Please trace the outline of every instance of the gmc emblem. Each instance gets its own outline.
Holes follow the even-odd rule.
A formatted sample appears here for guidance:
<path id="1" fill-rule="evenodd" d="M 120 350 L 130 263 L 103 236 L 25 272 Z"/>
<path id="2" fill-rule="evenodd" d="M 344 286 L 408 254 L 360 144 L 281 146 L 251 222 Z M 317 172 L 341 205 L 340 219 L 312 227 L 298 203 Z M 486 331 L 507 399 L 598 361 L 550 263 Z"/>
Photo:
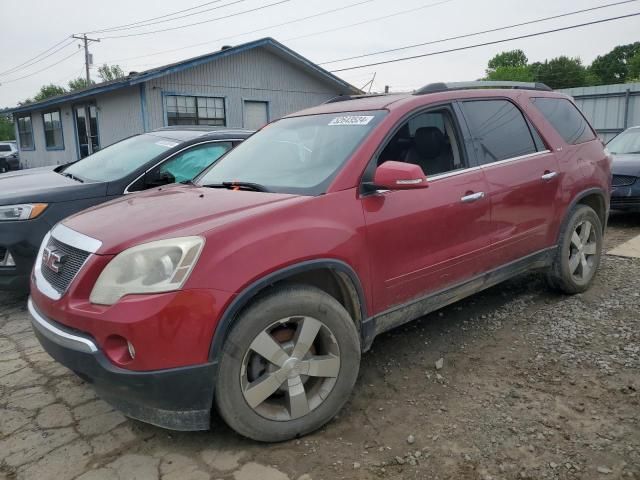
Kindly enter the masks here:
<path id="1" fill-rule="evenodd" d="M 60 270 L 60 269 L 66 258 L 66 255 L 60 253 L 47 247 L 44 249 L 42 263 L 51 270 L 57 274 Z"/>

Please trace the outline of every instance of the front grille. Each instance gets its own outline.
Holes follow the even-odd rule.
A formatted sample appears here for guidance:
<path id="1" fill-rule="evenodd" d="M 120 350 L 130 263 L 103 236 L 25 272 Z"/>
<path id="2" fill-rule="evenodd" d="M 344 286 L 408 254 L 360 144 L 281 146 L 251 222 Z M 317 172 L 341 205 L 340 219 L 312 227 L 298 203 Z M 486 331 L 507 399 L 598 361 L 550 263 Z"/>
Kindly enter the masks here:
<path id="1" fill-rule="evenodd" d="M 611 208 L 620 207 L 640 207 L 640 197 L 611 197 Z"/>
<path id="2" fill-rule="evenodd" d="M 47 248 L 63 256 L 63 259 L 60 264 L 58 273 L 53 270 L 42 261 L 41 270 L 43 276 L 48 283 L 60 294 L 64 294 L 71 283 L 90 254 L 89 252 L 70 246 L 59 241 L 53 237 L 48 240 Z"/>
<path id="3" fill-rule="evenodd" d="M 623 175 L 613 175 L 612 180 L 612 186 L 627 186 L 631 185 L 636 182 L 637 177 L 633 176 Z"/>

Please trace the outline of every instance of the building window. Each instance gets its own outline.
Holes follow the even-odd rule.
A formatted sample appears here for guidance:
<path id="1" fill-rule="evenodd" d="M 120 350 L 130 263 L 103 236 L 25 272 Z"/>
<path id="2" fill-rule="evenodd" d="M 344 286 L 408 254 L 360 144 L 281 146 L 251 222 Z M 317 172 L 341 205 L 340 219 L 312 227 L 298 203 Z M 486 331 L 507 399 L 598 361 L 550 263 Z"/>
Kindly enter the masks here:
<path id="1" fill-rule="evenodd" d="M 43 120 L 45 136 L 45 145 L 47 149 L 63 149 L 64 147 L 61 119 L 60 110 L 56 110 L 54 111 L 43 113 Z"/>
<path id="2" fill-rule="evenodd" d="M 169 126 L 178 125 L 203 125 L 226 126 L 226 121 L 224 99 L 215 97 L 203 97 L 170 95 L 166 95 L 166 102 L 167 122 Z"/>
<path id="3" fill-rule="evenodd" d="M 22 116 L 17 118 L 19 140 L 20 148 L 23 150 L 33 150 L 34 148 L 33 132 L 32 128 L 31 115 L 27 116 Z"/>

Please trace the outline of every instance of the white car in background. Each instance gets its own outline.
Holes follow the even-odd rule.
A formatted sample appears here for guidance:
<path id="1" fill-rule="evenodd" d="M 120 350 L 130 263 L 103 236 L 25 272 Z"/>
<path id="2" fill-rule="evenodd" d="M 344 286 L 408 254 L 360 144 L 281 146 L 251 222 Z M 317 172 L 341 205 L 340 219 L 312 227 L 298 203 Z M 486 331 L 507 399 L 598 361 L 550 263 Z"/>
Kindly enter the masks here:
<path id="1" fill-rule="evenodd" d="M 12 170 L 19 170 L 20 168 L 19 151 L 18 153 L 17 145 L 15 141 L 5 141 L 0 143 L 0 174 Z"/>

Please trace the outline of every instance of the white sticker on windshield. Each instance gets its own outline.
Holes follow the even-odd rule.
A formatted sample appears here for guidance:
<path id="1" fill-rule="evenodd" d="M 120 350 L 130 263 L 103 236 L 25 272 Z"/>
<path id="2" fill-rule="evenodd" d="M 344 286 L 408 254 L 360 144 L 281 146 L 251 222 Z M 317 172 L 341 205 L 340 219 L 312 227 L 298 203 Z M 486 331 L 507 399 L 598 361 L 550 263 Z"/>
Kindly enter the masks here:
<path id="1" fill-rule="evenodd" d="M 178 145 L 178 143 L 171 142 L 167 141 L 159 141 L 154 143 L 157 145 L 169 148 L 172 148 Z"/>
<path id="2" fill-rule="evenodd" d="M 354 116 L 340 116 L 333 119 L 329 122 L 328 126 L 343 125 L 367 125 L 375 116 L 358 116 L 352 115 Z"/>

